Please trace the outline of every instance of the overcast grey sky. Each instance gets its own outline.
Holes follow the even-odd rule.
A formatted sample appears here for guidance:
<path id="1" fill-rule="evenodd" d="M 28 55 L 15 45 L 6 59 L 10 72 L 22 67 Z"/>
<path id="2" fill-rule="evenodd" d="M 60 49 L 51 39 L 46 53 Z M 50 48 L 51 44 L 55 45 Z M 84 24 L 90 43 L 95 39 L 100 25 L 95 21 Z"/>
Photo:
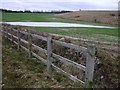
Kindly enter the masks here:
<path id="1" fill-rule="evenodd" d="M 55 10 L 73 10 L 75 11 L 80 9 L 83 10 L 117 10 L 118 8 L 118 4 L 119 0 L 10 0 L 12 1 L 8 0 L 2 0 L 0 1 L 1 3 L 0 8 L 10 9 L 15 10 L 32 10 L 30 11 L 37 10 L 48 10 L 46 11 Z"/>

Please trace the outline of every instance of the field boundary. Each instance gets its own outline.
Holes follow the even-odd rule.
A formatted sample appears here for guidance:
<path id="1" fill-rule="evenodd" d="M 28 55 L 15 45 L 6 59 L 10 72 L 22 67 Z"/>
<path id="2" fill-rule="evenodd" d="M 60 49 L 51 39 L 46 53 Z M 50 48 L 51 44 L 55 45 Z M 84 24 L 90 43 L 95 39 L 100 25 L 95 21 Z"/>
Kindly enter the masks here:
<path id="1" fill-rule="evenodd" d="M 53 37 L 49 35 L 48 37 L 44 37 L 36 34 L 32 34 L 29 30 L 27 31 L 23 31 L 12 28 L 6 28 L 8 29 L 3 29 L 2 31 L 2 35 L 17 45 L 19 51 L 22 48 L 28 52 L 29 54 L 29 58 L 32 58 L 33 55 L 35 57 L 44 63 L 46 66 L 47 64 L 47 71 L 50 76 L 52 72 L 51 68 L 53 68 L 58 71 L 62 73 L 66 76 L 72 80 L 76 82 L 79 82 L 85 85 L 85 86 L 89 84 L 91 82 L 93 82 L 94 71 L 95 59 L 95 46 L 93 45 L 87 47 L 89 48 L 87 48 L 80 46 L 69 43 L 63 42 L 57 40 L 53 40 L 52 38 Z M 83 52 L 84 57 L 86 57 L 86 64 L 85 66 L 81 64 L 79 64 L 73 61 L 56 54 L 52 52 L 52 45 L 55 44 L 69 48 L 73 49 L 79 52 Z M 60 68 L 58 67 L 53 63 L 52 62 L 51 58 L 53 57 L 56 58 L 56 59 L 61 61 L 61 62 L 69 64 L 83 71 L 85 71 L 85 77 L 84 81 L 81 80 L 77 78 L 77 77 L 70 74 L 66 72 Z M 41 47 L 36 45 L 33 43 L 32 42 L 33 38 L 37 38 L 37 39 L 45 41 L 47 44 L 47 50 L 42 48 Z M 34 48 L 41 52 L 45 53 L 47 58 L 47 60 L 39 56 L 39 55 L 32 51 L 32 48 Z M 26 40 L 22 38 L 21 38 L 20 34 L 24 34 L 28 39 L 29 40 Z M 23 43 L 27 45 L 27 47 L 24 46 L 20 43 Z M 15 32 L 16 34 L 16 35 L 14 34 Z"/>

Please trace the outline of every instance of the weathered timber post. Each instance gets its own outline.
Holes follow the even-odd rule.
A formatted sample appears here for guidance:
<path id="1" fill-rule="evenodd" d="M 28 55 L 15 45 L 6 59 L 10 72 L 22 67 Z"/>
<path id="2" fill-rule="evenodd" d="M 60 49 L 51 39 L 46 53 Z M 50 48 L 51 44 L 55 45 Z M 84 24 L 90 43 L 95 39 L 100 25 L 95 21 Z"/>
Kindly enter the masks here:
<path id="1" fill-rule="evenodd" d="M 95 58 L 95 46 L 93 45 L 89 46 L 88 45 L 87 51 L 86 64 L 85 78 L 85 87 L 90 87 L 90 85 L 93 81 L 94 70 Z"/>
<path id="2" fill-rule="evenodd" d="M 30 31 L 28 29 L 28 44 L 29 54 L 29 58 L 31 58 L 32 54 L 31 49 L 32 51 L 32 37 Z"/>
<path id="3" fill-rule="evenodd" d="M 51 42 L 52 38 L 53 37 L 49 36 L 47 38 L 47 71 L 50 76 L 51 70 L 50 71 L 51 66 L 51 61 L 52 49 L 52 43 Z"/>
<path id="4" fill-rule="evenodd" d="M 5 36 L 5 30 L 3 26 L 1 29 L 0 27 L 2 34 L 2 36 L 6 37 Z"/>
<path id="5" fill-rule="evenodd" d="M 8 35 L 8 31 L 7 27 L 5 31 L 4 29 L 5 37 L 5 48 L 7 45 Z"/>
<path id="6" fill-rule="evenodd" d="M 13 33 L 11 28 L 10 28 L 11 40 L 12 44 L 13 42 Z"/>
<path id="7" fill-rule="evenodd" d="M 1 29 L 2 35 L 2 36 L 6 37 L 5 29 L 3 28 Z"/>
<path id="8" fill-rule="evenodd" d="M 6 29 L 6 37 L 8 40 L 8 29 Z"/>
<path id="9" fill-rule="evenodd" d="M 21 31 L 17 30 L 17 34 L 18 40 L 18 50 L 20 50 L 20 32 Z"/>

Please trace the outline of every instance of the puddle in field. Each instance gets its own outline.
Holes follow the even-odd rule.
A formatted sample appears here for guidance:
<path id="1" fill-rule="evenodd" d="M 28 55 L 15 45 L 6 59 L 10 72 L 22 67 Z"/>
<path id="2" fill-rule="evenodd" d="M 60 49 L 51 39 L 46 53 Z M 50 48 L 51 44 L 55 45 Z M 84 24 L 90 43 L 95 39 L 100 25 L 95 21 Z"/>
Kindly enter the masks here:
<path id="1" fill-rule="evenodd" d="M 41 27 L 86 27 L 99 28 L 114 28 L 116 27 L 103 26 L 99 26 L 89 25 L 81 24 L 69 23 L 55 22 L 0 22 L 1 23 L 5 23 L 13 25 L 17 25 L 26 26 Z"/>

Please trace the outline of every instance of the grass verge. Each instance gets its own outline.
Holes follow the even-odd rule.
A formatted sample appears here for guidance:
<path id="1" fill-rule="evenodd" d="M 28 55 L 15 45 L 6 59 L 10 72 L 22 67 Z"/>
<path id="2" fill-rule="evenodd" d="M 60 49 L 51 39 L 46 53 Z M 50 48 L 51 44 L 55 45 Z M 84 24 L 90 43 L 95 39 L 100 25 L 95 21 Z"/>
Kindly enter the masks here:
<path id="1" fill-rule="evenodd" d="M 81 87 L 80 83 L 75 83 L 64 76 L 60 74 L 56 73 L 53 77 L 49 78 L 46 72 L 46 65 L 43 64 L 39 61 L 35 59 L 34 60 L 29 58 L 28 59 L 28 55 L 25 51 L 21 50 L 20 53 L 17 49 L 16 45 L 13 44 L 9 41 L 4 38 L 3 39 L 3 57 L 2 55 L 3 61 L 3 88 L 61 88 L 68 87 L 66 88 L 73 87 Z"/>

